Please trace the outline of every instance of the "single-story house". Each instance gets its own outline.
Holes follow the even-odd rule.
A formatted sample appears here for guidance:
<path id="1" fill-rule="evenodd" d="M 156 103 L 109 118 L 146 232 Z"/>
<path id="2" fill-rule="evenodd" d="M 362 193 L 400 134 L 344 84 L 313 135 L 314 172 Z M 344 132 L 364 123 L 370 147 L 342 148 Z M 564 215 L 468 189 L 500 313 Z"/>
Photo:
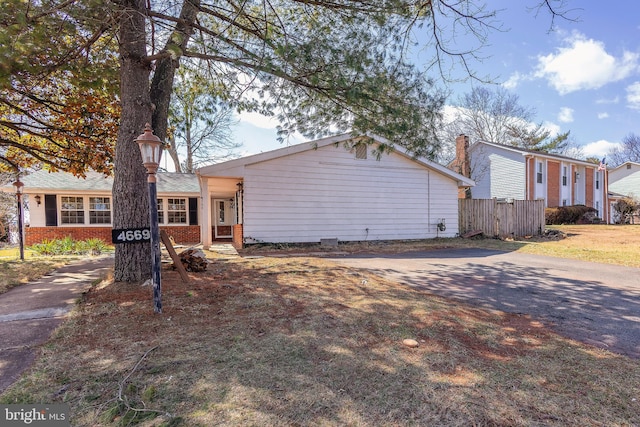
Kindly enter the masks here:
<path id="1" fill-rule="evenodd" d="M 456 158 L 449 166 L 453 170 L 473 179 L 476 184 L 470 192 L 473 199 L 533 200 L 543 199 L 546 207 L 554 207 L 574 205 L 585 205 L 597 209 L 599 217 L 608 222 L 610 217 L 607 193 L 607 172 L 604 167 L 593 163 L 560 155 L 546 153 L 485 141 L 477 141 L 470 146 L 468 136 L 460 135 L 456 140 Z"/>
<path id="2" fill-rule="evenodd" d="M 373 142 L 366 144 L 348 134 L 316 140 L 200 168 L 197 173 L 200 184 L 203 214 L 201 242 L 205 248 L 220 239 L 232 239 L 236 246 L 260 242 L 286 243 L 420 239 L 438 237 L 455 237 L 458 233 L 458 188 L 474 186 L 473 181 L 443 166 L 424 158 L 416 158 L 399 147 L 387 154 L 376 156 L 373 151 L 382 143 L 389 144 L 381 138 L 373 137 Z"/>
<path id="3" fill-rule="evenodd" d="M 87 172 L 85 178 L 79 178 L 69 173 L 63 172 L 51 173 L 43 169 L 20 178 L 24 185 L 23 192 L 28 201 L 29 218 L 25 228 L 25 244 L 30 245 L 48 240 L 69 236 L 78 240 L 93 238 L 100 238 L 107 242 L 111 242 L 112 218 L 112 200 L 111 192 L 114 178 L 92 171 Z M 196 176 L 192 174 L 159 173 L 157 183 L 159 224 L 161 229 L 165 229 L 177 242 L 197 243 L 200 239 L 199 215 L 200 211 L 200 190 Z M 10 186 L 1 189 L 6 192 L 11 192 L 15 189 Z"/>
<path id="4" fill-rule="evenodd" d="M 455 237 L 458 233 L 458 189 L 475 185 L 473 181 L 425 158 L 416 158 L 399 147 L 387 154 L 376 156 L 373 151 L 385 140 L 374 138 L 370 144 L 346 134 L 291 146 L 200 168 L 195 174 L 159 173 L 157 187 L 160 228 L 167 230 L 177 243 L 202 243 L 205 248 L 216 242 L 233 242 L 235 246 L 260 242 L 287 243 L 420 239 L 438 237 Z M 25 244 L 30 245 L 44 240 L 70 236 L 77 240 L 98 237 L 110 243 L 112 226 L 112 178 L 90 171 L 85 178 L 78 178 L 68 173 L 38 171 L 20 178 L 24 184 L 23 193 L 28 198 L 29 221 L 25 231 Z M 13 187 L 2 187 L 2 191 L 13 191 Z"/>

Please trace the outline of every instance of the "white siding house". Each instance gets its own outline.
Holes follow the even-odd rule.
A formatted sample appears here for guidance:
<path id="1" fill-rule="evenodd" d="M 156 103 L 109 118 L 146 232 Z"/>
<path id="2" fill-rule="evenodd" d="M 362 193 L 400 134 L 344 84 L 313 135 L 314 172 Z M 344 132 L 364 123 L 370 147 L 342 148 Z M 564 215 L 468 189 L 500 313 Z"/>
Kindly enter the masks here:
<path id="1" fill-rule="evenodd" d="M 471 147 L 471 172 L 476 184 L 472 191 L 473 198 L 480 199 L 506 198 L 520 200 L 525 198 L 526 192 L 526 169 L 521 152 L 487 144 L 476 144 Z"/>
<path id="2" fill-rule="evenodd" d="M 614 193 L 628 197 L 640 199 L 640 163 L 630 162 L 625 162 L 625 163 L 609 171 L 609 190 Z"/>
<path id="3" fill-rule="evenodd" d="M 473 186 L 472 181 L 426 159 L 416 159 L 399 149 L 378 158 L 371 153 L 374 146 L 359 144 L 349 135 L 341 135 L 276 150 L 201 168 L 198 172 L 201 184 L 204 210 L 202 241 L 205 247 L 217 239 L 233 237 L 234 243 L 281 242 L 319 242 L 326 238 L 344 241 L 419 239 L 435 237 L 454 237 L 457 233 L 458 216 L 457 187 Z M 446 230 L 439 229 L 437 224 L 445 224 Z"/>

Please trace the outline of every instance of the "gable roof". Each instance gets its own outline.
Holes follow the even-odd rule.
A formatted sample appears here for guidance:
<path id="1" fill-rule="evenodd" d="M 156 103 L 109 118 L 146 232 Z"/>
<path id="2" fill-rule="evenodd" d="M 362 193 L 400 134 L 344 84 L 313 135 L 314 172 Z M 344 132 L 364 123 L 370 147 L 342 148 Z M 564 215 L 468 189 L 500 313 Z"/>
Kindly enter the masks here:
<path id="1" fill-rule="evenodd" d="M 562 161 L 569 162 L 585 166 L 598 167 L 598 164 L 597 164 L 583 160 L 577 159 L 562 155 L 542 152 L 498 143 L 485 141 L 480 140 L 472 144 L 472 146 L 468 149 L 471 151 L 477 149 L 476 147 L 482 145 L 486 145 L 512 152 L 519 153 L 524 156 L 532 155 L 537 157 Z"/>
<path id="2" fill-rule="evenodd" d="M 627 161 L 614 168 L 610 169 L 610 172 L 621 170 L 623 167 L 628 168 L 626 167 L 633 168 L 640 168 L 640 163 L 629 161 Z"/>
<path id="3" fill-rule="evenodd" d="M 93 171 L 88 171 L 85 178 L 79 178 L 68 172 L 49 172 L 45 170 L 40 170 L 20 178 L 24 184 L 23 193 L 72 191 L 77 192 L 93 192 L 98 193 L 111 192 L 113 184 L 113 177 L 109 176 Z M 157 174 L 157 189 L 158 193 L 190 193 L 199 194 L 200 190 L 197 177 L 193 174 L 169 173 L 161 172 Z M 5 186 L 1 190 L 14 192 L 13 187 L 10 188 Z"/>
<path id="4" fill-rule="evenodd" d="M 339 135 L 289 146 L 278 149 L 223 162 L 203 167 L 197 170 L 196 174 L 203 177 L 214 176 L 232 176 L 238 178 L 243 177 L 245 167 L 270 160 L 324 147 L 332 144 L 337 145 L 359 137 L 352 134 L 347 133 Z M 426 167 L 434 170 L 456 181 L 460 187 L 475 186 L 474 181 L 424 157 L 417 157 L 413 156 L 405 149 L 399 146 L 394 146 L 393 152 L 411 160 Z M 386 139 L 378 136 L 367 135 L 376 142 L 391 146 L 393 145 Z"/>

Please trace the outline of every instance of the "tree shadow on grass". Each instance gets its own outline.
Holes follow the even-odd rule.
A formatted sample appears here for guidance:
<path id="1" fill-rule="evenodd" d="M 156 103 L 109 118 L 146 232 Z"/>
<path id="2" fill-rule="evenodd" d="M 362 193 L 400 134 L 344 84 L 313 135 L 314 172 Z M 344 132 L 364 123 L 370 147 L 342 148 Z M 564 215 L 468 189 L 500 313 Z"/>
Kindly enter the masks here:
<path id="1" fill-rule="evenodd" d="M 73 425 L 114 425 L 125 416 L 118 396 L 130 406 L 172 414 L 168 425 L 283 426 L 323 425 L 382 426 L 427 425 L 468 426 L 631 424 L 640 422 L 632 397 L 637 397 L 638 364 L 613 354 L 586 351 L 573 342 L 551 333 L 529 316 L 507 315 L 440 298 L 425 290 L 380 279 L 378 275 L 394 269 L 380 267 L 376 274 L 319 260 L 301 259 L 266 259 L 214 263 L 206 273 L 191 275 L 191 284 L 181 282 L 176 272 L 163 271 L 163 314 L 153 314 L 150 287 L 113 285 L 88 294 L 80 315 L 61 329 L 40 362 L 32 380 L 23 382 L 7 400 L 36 393 L 29 389 L 50 382 L 42 401 L 71 403 Z M 419 346 L 412 349 L 401 344 L 406 337 L 418 340 Z M 105 422 L 105 414 L 117 404 L 117 416 Z"/>
<path id="2" fill-rule="evenodd" d="M 485 263 L 479 259 L 499 254 L 499 251 L 450 251 L 440 254 L 417 253 L 386 258 L 377 256 L 367 271 L 442 296 L 466 302 L 478 307 L 518 314 L 527 314 L 546 323 L 556 331 L 568 337 L 634 358 L 640 358 L 640 287 L 621 289 L 603 282 L 600 275 L 594 274 L 595 280 L 581 280 L 553 273 L 548 268 L 527 266 L 507 261 Z M 622 275 L 626 274 L 628 278 L 639 277 L 640 270 L 627 267 L 616 267 Z M 441 262 L 447 258 L 465 257 L 462 263 Z M 399 268 L 395 267 L 403 258 L 414 262 Z"/>
<path id="3" fill-rule="evenodd" d="M 254 425 L 525 425 L 579 425 L 602 417 L 620 420 L 633 419 L 633 410 L 628 403 L 621 408 L 589 408 L 588 399 L 606 399 L 623 392 L 598 381 L 605 367 L 597 367 L 600 355 L 585 353 L 569 341 L 548 332 L 537 322 L 525 316 L 508 316 L 442 300 L 422 290 L 379 281 L 375 276 L 343 267 L 324 271 L 302 260 L 284 268 L 259 268 L 248 274 L 250 268 L 243 266 L 236 274 L 254 278 L 231 298 L 226 299 L 220 312 L 210 320 L 217 327 L 201 339 L 208 346 L 206 366 L 197 381 L 186 381 L 185 398 L 201 401 L 204 408 L 190 420 L 205 425 L 211 423 L 242 425 L 238 420 Z M 421 343 L 417 349 L 402 345 L 403 338 L 415 338 Z M 585 402 L 569 415 L 564 410 L 578 399 Z M 575 398 L 587 384 L 591 395 Z M 311 277 L 325 279 L 322 284 L 312 281 Z"/>

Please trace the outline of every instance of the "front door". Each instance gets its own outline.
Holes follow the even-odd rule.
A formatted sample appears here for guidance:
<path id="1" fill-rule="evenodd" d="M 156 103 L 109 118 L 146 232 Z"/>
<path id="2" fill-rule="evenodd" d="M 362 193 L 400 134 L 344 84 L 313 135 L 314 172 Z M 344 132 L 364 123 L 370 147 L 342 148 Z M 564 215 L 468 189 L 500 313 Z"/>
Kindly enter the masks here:
<path id="1" fill-rule="evenodd" d="M 231 238 L 232 234 L 233 218 L 234 218 L 233 211 L 234 208 L 233 203 L 233 199 L 214 199 L 213 201 L 215 222 L 214 227 L 214 238 Z"/>

